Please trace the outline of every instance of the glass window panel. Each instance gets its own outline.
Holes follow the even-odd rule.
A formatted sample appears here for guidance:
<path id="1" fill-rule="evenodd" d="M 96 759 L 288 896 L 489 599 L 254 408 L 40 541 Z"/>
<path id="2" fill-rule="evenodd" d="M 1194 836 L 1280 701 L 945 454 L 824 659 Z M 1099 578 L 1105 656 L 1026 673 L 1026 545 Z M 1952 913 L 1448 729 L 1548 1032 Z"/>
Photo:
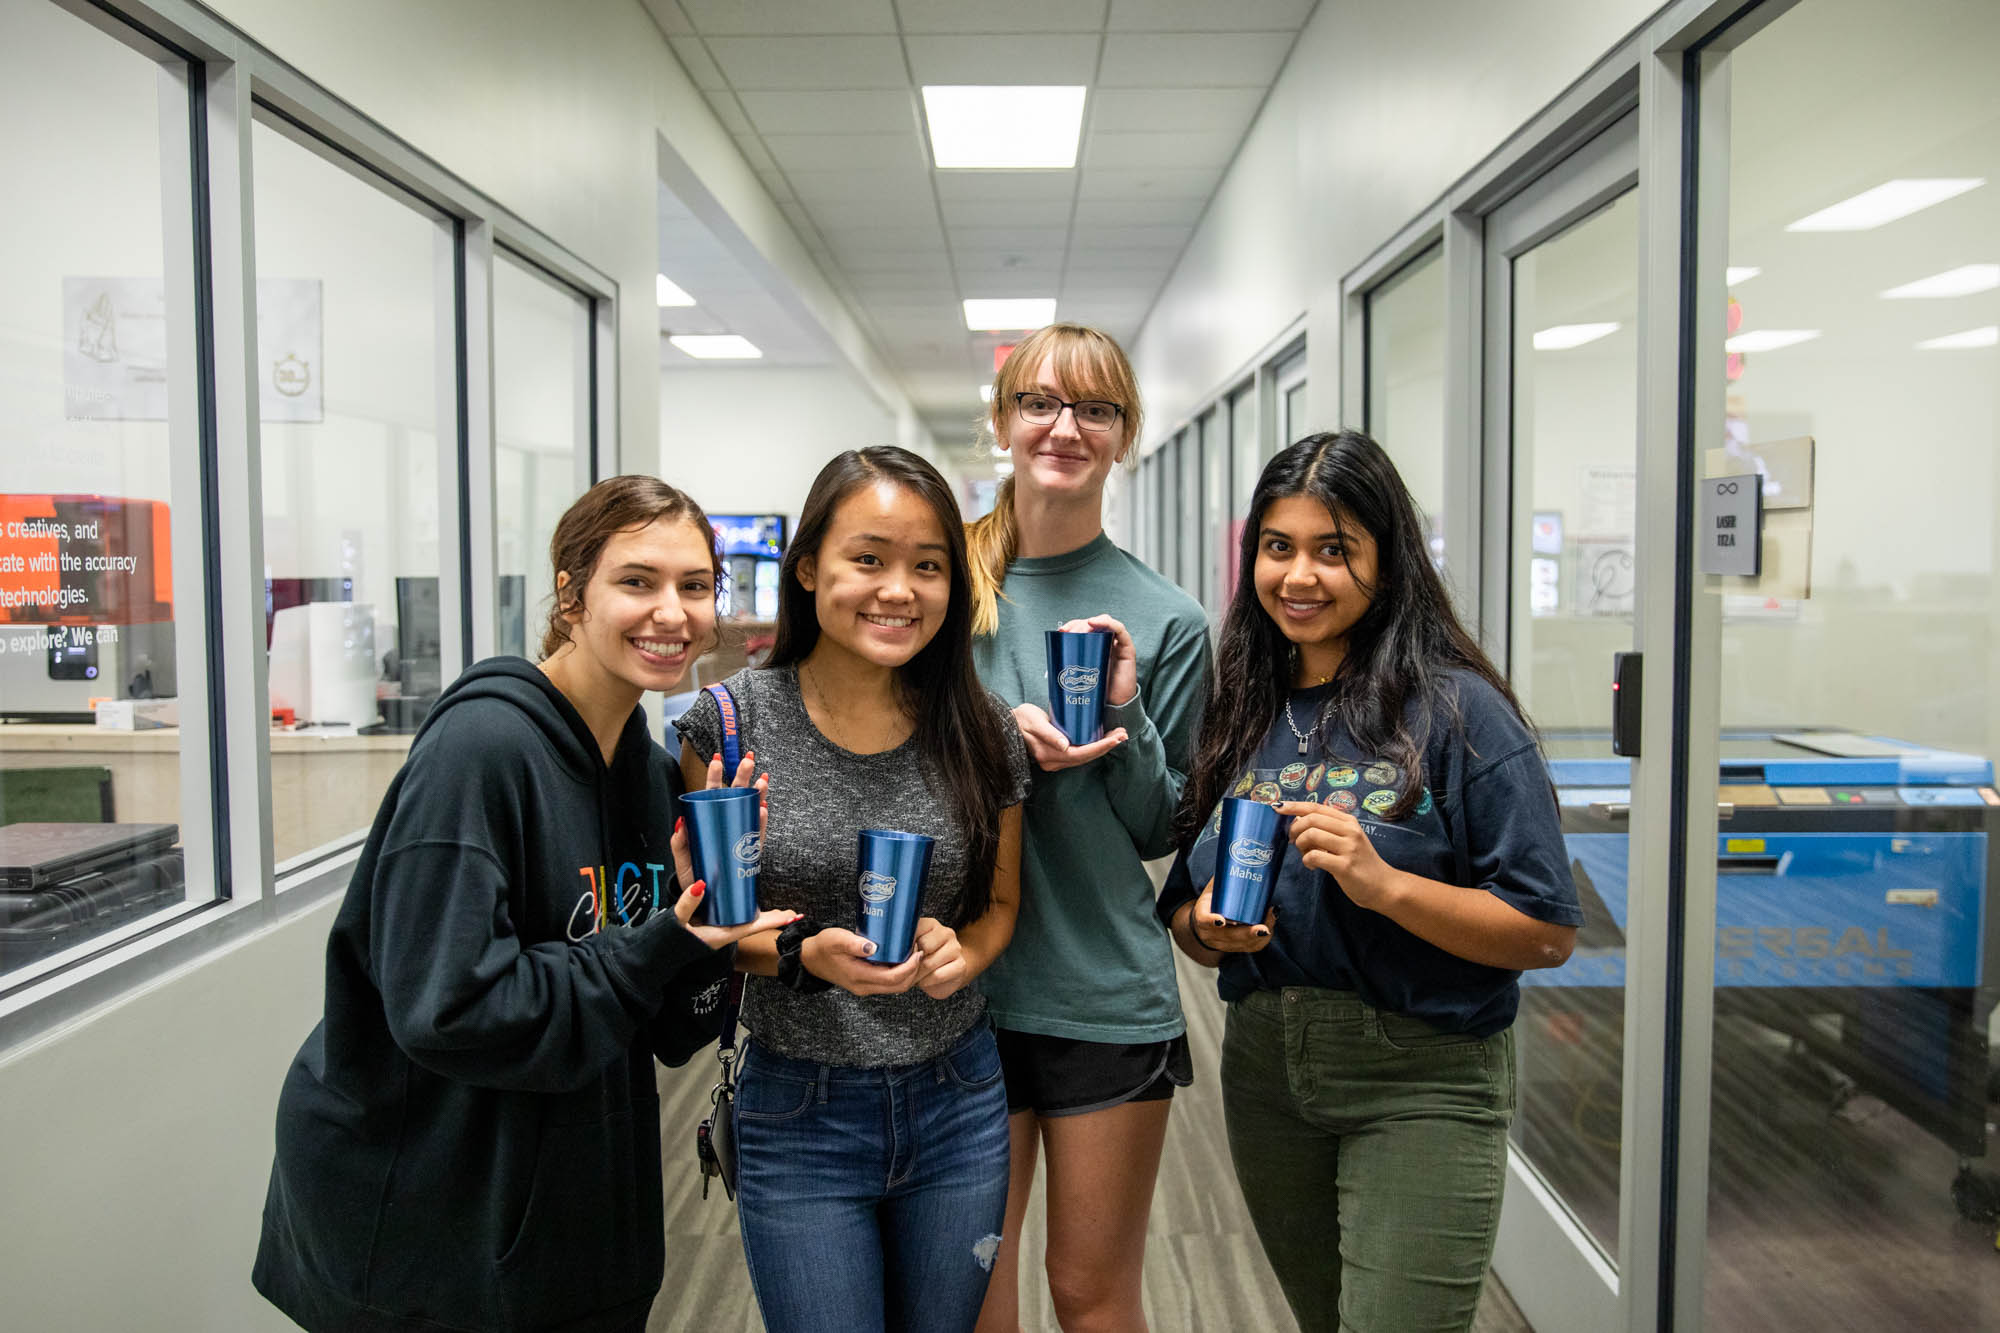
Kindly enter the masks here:
<path id="1" fill-rule="evenodd" d="M 1257 427 L 1257 397 L 1253 384 L 1239 389 L 1229 397 L 1231 476 L 1227 546 L 1223 556 L 1225 607 L 1238 582 L 1242 528 L 1257 481 L 1267 459 L 1260 448 Z"/>
<path id="2" fill-rule="evenodd" d="M 1200 598 L 1209 611 L 1211 624 L 1219 624 L 1226 597 L 1224 574 L 1227 562 L 1230 444 L 1224 406 L 1216 406 L 1201 418 L 1202 464 L 1205 476 L 1202 526 L 1204 553 L 1201 579 Z"/>
<path id="3" fill-rule="evenodd" d="M 1902 787 L 1857 775 L 1816 787 L 1774 788 L 1780 796 L 1826 792 L 1832 803 L 1786 822 L 1746 788 L 1720 829 L 1717 906 L 1705 1324 L 1710 1330 L 2000 1327 L 1993 1249 L 2000 1162 L 1992 1148 L 1988 1042 L 1995 995 L 1993 897 L 2000 829 L 1990 765 L 1999 757 L 2000 493 L 2000 90 L 1990 68 L 2000 41 L 2000 7 L 1926 0 L 1889 9 L 1852 0 L 1816 0 L 1785 11 L 1729 57 L 1727 254 L 1703 257 L 1703 279 L 1729 286 L 1729 333 L 1739 339 L 1791 330 L 1790 346 L 1770 337 L 1707 371 L 1725 384 L 1721 456 L 1696 460 L 1702 476 L 1762 473 L 1767 508 L 1764 582 L 1723 587 L 1720 677 L 1723 758 L 1774 751 L 1824 770 L 1839 759 L 1769 738 L 1813 726 L 1952 753 L 1930 765 L 1969 784 L 1955 789 L 1906 771 Z M 1858 230 L 1792 230 L 1798 220 L 1888 182 L 1959 181 L 1950 197 Z"/>
<path id="4" fill-rule="evenodd" d="M 1368 294 L 1366 303 L 1367 433 L 1385 448 L 1429 523 L 1433 558 L 1443 563 L 1444 375 L 1445 312 L 1442 248 L 1435 245 Z"/>
<path id="5" fill-rule="evenodd" d="M 0 971 L 21 978 L 216 889 L 186 882 L 181 843 L 191 821 L 207 821 L 202 747 L 182 744 L 176 698 L 203 694 L 199 647 L 177 651 L 176 625 L 188 625 L 198 646 L 202 588 L 175 585 L 174 544 L 203 541 L 200 495 L 175 492 L 172 456 L 197 444 L 172 437 L 168 411 L 192 419 L 172 387 L 188 368 L 174 330 L 190 312 L 168 308 L 166 266 L 192 262 L 179 246 L 169 255 L 162 186 L 163 142 L 188 143 L 185 95 L 174 98 L 157 63 L 51 4 L 11 4 L 0 44 L 0 165 L 11 205 L 0 212 L 0 720 L 0 841 L 9 860 L 34 867 L 32 880 L 0 892 Z"/>
<path id="6" fill-rule="evenodd" d="M 1200 573 L 1203 555 L 1201 437 L 1197 427 L 1182 430 L 1179 445 L 1181 488 L 1174 519 L 1181 532 L 1176 580 L 1182 588 L 1198 598 L 1200 591 Z"/>
<path id="7" fill-rule="evenodd" d="M 267 632 L 272 710 L 271 787 L 274 856 L 281 866 L 365 829 L 408 750 L 410 734 L 441 686 L 438 634 L 438 376 L 449 371 L 437 355 L 437 220 L 260 120 L 252 129 L 260 371 L 264 379 L 261 432 Z"/>
<path id="8" fill-rule="evenodd" d="M 1179 515 L 1180 469 L 1179 461 L 1180 439 L 1177 435 L 1156 452 L 1161 471 L 1158 512 L 1160 517 L 1159 573 L 1171 579 L 1177 579 L 1182 526 Z"/>
<path id="9" fill-rule="evenodd" d="M 548 548 L 557 520 L 587 485 L 583 470 L 590 451 L 591 428 L 589 395 L 590 301 L 572 288 L 502 253 L 494 262 L 496 487 L 499 588 L 498 651 L 539 658 L 542 624 L 554 593 L 548 582 Z"/>
<path id="10" fill-rule="evenodd" d="M 1602 753 L 1600 736 L 1608 725 L 1607 673 L 1614 651 L 1632 647 L 1636 450 L 1637 192 L 1629 192 L 1513 261 L 1512 442 L 1515 506 L 1510 538 L 1513 620 L 1509 675 L 1551 758 Z M 1590 926 L 1565 968 L 1525 976 L 1516 1031 L 1520 1095 L 1511 1137 L 1609 1254 L 1617 1253 L 1624 1001 L 1620 912 L 1627 865 L 1625 827 L 1608 817 L 1587 829 L 1566 816 L 1566 841 Z M 1537 332 L 1580 324 L 1616 325 L 1607 335 L 1574 346 L 1537 348 Z M 1529 515 L 1554 512 L 1565 521 L 1560 551 L 1543 541 Z"/>

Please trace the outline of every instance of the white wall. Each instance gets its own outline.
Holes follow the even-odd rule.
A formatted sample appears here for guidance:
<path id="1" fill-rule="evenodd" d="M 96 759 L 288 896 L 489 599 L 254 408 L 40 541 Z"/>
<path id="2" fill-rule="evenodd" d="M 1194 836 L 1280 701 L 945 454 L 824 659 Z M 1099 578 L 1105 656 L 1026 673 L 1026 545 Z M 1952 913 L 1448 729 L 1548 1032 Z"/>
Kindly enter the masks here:
<path id="1" fill-rule="evenodd" d="M 1132 349 L 1155 439 L 1170 430 L 1302 314 L 1308 313 L 1312 427 L 1352 424 L 1337 420 L 1341 278 L 1657 9 L 1653 0 L 1523 0 L 1503 5 L 1471 0 L 1410 0 L 1393 6 L 1364 0 L 1323 0 Z"/>
<path id="2" fill-rule="evenodd" d="M 786 513 L 794 527 L 813 479 L 825 463 L 841 451 L 879 445 L 912 444 L 939 468 L 963 503 L 963 474 L 981 459 L 962 441 L 936 445 L 902 436 L 900 423 L 859 378 L 843 367 L 742 367 L 665 371 L 660 378 L 659 472 L 666 480 L 689 491 L 708 511 L 723 513 Z"/>

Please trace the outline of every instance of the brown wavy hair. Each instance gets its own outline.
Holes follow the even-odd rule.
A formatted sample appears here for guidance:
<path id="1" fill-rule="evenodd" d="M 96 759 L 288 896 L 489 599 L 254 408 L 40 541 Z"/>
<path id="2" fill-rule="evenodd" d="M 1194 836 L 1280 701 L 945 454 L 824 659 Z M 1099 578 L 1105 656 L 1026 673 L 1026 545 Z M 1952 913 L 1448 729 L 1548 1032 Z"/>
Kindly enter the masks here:
<path id="1" fill-rule="evenodd" d="M 599 481 L 572 504 L 557 523 L 550 542 L 551 580 L 550 608 L 541 644 L 541 657 L 546 660 L 571 640 L 567 614 L 584 610 L 584 591 L 611 536 L 620 532 L 637 530 L 663 519 L 680 519 L 694 526 L 710 555 L 711 567 L 719 590 L 722 567 L 714 532 L 705 512 L 690 496 L 655 476 L 624 474 Z M 696 655 L 713 647 L 713 643 L 699 647 Z"/>
<path id="2" fill-rule="evenodd" d="M 1098 398 L 1117 403 L 1122 409 L 1121 461 L 1133 462 L 1143 422 L 1139 392 L 1130 363 L 1117 341 L 1101 331 L 1074 323 L 1056 323 L 1040 329 L 1017 344 L 997 374 L 987 423 L 995 439 L 1004 441 L 1015 409 L 1014 393 L 1029 390 L 1044 358 L 1052 356 L 1057 388 L 1065 397 L 1077 399 Z M 967 526 L 972 598 L 972 629 L 974 636 L 994 634 L 998 627 L 998 601 L 1007 568 L 1018 552 L 1019 535 L 1012 503 L 1016 487 L 1012 475 L 1000 482 L 993 511 Z"/>

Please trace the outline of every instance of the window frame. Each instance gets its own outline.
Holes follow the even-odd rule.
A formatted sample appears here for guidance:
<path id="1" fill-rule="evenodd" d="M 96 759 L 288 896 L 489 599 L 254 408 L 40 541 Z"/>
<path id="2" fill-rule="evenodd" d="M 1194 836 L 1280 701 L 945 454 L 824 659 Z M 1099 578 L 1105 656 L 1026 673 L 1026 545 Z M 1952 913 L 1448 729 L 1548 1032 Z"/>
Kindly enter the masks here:
<path id="1" fill-rule="evenodd" d="M 346 885 L 368 830 L 363 826 L 278 874 L 272 854 L 268 685 L 261 591 L 263 513 L 259 451 L 251 127 L 259 119 L 342 169 L 432 211 L 439 225 L 439 376 L 440 647 L 451 675 L 492 650 L 495 607 L 492 267 L 501 248 L 588 299 L 588 448 L 578 470 L 596 479 L 620 468 L 618 371 L 620 288 L 612 278 L 215 15 L 184 0 L 43 0 L 161 64 L 161 105 L 178 113 L 162 130 L 161 187 L 165 198 L 167 273 L 174 493 L 202 496 L 201 521 L 180 526 L 173 556 L 176 587 L 202 590 L 175 609 L 184 665 L 194 652 L 206 665 L 200 688 L 181 694 L 181 744 L 201 746 L 199 761 L 182 769 L 208 773 L 205 791 L 183 791 L 184 837 L 190 884 L 213 884 L 216 895 L 164 918 L 112 932 L 52 966 L 0 977 L 0 1054 L 172 972 L 325 902 Z"/>

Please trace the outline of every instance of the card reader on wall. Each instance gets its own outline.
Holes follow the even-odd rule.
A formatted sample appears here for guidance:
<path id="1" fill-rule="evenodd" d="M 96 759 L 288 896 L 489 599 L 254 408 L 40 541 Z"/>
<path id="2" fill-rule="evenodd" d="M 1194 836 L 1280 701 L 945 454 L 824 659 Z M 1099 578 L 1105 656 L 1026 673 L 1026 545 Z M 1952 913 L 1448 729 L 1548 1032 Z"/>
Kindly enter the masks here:
<path id="1" fill-rule="evenodd" d="M 1614 678 L 1612 684 L 1612 752 L 1617 755 L 1635 757 L 1640 755 L 1642 685 L 1642 653 L 1633 651 L 1614 653 Z"/>

